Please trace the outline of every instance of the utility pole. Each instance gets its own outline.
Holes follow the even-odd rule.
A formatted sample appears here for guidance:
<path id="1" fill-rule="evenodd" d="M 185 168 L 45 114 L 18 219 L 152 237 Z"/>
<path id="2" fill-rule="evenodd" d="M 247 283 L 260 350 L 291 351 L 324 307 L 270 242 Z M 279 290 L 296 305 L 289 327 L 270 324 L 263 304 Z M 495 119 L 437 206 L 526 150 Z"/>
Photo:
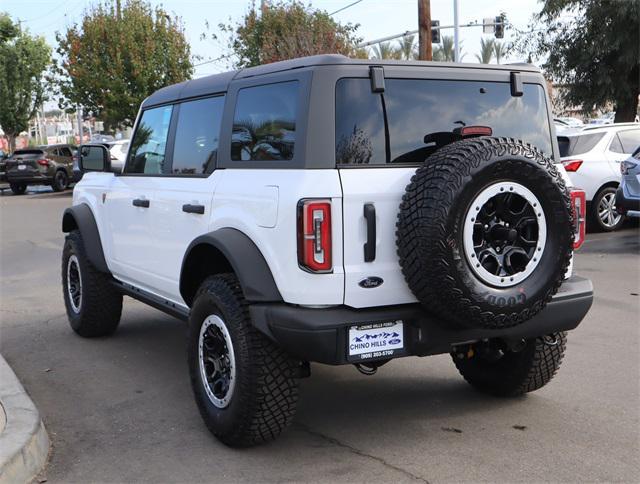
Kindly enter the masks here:
<path id="1" fill-rule="evenodd" d="M 459 34 L 459 27 L 460 29 L 459 20 L 459 5 L 458 0 L 453 0 L 454 8 L 454 62 L 460 62 Z"/>
<path id="2" fill-rule="evenodd" d="M 432 61 L 432 40 L 431 23 L 430 0 L 418 0 L 419 33 L 419 60 L 425 60 Z"/>

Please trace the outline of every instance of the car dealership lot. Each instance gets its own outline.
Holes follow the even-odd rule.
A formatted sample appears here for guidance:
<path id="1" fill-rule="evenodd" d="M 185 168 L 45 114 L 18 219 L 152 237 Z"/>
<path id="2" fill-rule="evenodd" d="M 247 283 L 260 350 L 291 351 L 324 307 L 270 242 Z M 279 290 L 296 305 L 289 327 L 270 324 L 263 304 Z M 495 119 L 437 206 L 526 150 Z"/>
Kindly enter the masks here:
<path id="1" fill-rule="evenodd" d="M 636 481 L 640 466 L 640 371 L 637 358 L 640 339 L 640 241 L 637 225 L 616 233 L 590 235 L 575 260 L 575 272 L 593 279 L 595 294 L 594 306 L 580 327 L 569 334 L 567 354 L 558 376 L 542 390 L 515 400 L 496 399 L 474 392 L 458 375 L 448 356 L 393 360 L 373 377 L 361 375 L 352 367 L 312 366 L 312 377 L 302 381 L 299 409 L 293 427 L 274 443 L 249 450 L 229 450 L 212 437 L 201 422 L 188 382 L 183 323 L 128 298 L 119 331 L 111 338 L 92 340 L 78 338 L 68 327 L 60 290 L 61 213 L 71 202 L 71 192 L 55 193 L 40 190 L 18 197 L 6 192 L 0 198 L 1 253 L 0 258 L 0 349 L 40 409 L 53 444 L 51 462 L 43 474 L 49 482 L 88 481 L 156 481 L 191 482 L 207 480 L 223 482 L 250 481 L 481 481 Z"/>

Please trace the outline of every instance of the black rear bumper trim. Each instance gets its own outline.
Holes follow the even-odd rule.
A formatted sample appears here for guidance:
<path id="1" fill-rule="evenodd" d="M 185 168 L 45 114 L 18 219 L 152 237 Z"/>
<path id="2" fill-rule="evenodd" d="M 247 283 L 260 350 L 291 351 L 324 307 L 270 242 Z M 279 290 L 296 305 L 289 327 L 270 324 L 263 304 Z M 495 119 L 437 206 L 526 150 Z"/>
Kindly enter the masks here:
<path id="1" fill-rule="evenodd" d="M 422 356 L 449 353 L 455 345 L 491 338 L 517 339 L 534 337 L 556 332 L 572 330 L 578 326 L 590 308 L 593 300 L 593 288 L 590 280 L 575 276 L 563 283 L 559 291 L 541 312 L 533 318 L 517 326 L 503 329 L 449 329 L 417 304 L 379 307 L 374 309 L 357 309 L 341 306 L 319 309 L 301 307 L 282 303 L 268 304 L 252 304 L 250 310 L 253 324 L 287 351 L 302 360 L 337 365 L 349 363 L 346 352 L 348 329 L 351 325 L 401 320 L 405 322 L 405 355 Z"/>

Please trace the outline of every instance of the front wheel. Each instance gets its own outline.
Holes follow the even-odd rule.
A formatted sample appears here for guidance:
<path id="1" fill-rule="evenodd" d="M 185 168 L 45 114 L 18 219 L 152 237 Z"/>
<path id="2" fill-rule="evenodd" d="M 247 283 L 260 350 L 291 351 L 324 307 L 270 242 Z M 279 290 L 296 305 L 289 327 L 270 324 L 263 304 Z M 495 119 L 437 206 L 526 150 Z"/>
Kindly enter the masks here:
<path id="1" fill-rule="evenodd" d="M 619 229 L 624 222 L 624 216 L 618 213 L 615 207 L 617 188 L 609 186 L 604 188 L 597 193 L 591 204 L 591 212 L 590 216 L 591 222 L 590 228 L 594 228 L 596 231 L 605 232 L 613 231 Z"/>
<path id="2" fill-rule="evenodd" d="M 525 340 L 518 347 L 510 346 L 499 340 L 494 340 L 470 346 L 463 351 L 452 355 L 455 364 L 460 373 L 468 383 L 481 392 L 504 397 L 511 397 L 534 391 L 547 384 L 556 373 L 562 361 L 566 347 L 566 333 L 560 332 L 552 334 Z"/>
<path id="3" fill-rule="evenodd" d="M 189 321 L 188 348 L 188 360 L 191 382 L 195 398 L 202 417 L 210 431 L 225 444 L 234 447 L 248 447 L 274 439 L 290 424 L 294 416 L 298 397 L 296 374 L 298 363 L 252 326 L 247 304 L 237 278 L 229 274 L 210 276 L 202 284 L 195 298 Z"/>
<path id="4" fill-rule="evenodd" d="M 122 309 L 122 295 L 111 283 L 111 277 L 107 274 L 100 272 L 94 267 L 86 256 L 82 237 L 79 231 L 75 230 L 66 237 L 62 260 L 62 276 L 63 296 L 70 325 L 75 332 L 81 336 L 90 338 L 110 335 L 116 330 L 120 320 Z"/>

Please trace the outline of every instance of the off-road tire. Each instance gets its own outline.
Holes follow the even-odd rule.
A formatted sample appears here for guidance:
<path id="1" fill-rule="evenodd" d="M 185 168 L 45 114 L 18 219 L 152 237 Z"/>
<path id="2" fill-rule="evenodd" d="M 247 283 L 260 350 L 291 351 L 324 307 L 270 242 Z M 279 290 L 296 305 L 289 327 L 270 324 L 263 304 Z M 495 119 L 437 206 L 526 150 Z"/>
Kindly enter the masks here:
<path id="1" fill-rule="evenodd" d="M 207 427 L 221 442 L 232 447 L 248 447 L 274 439 L 290 424 L 295 414 L 298 397 L 298 383 L 295 377 L 300 364 L 252 326 L 248 306 L 237 278 L 229 273 L 209 277 L 202 283 L 195 297 L 190 315 L 188 337 L 188 360 L 191 382 L 198 408 Z M 201 326 L 209 315 L 218 315 L 222 320 L 230 335 L 235 355 L 236 377 L 235 386 L 228 405 L 224 408 L 216 407 L 208 397 L 200 374 L 198 346 Z"/>
<path id="2" fill-rule="evenodd" d="M 27 185 L 24 183 L 10 183 L 10 188 L 14 195 L 23 195 L 26 191 Z"/>
<path id="3" fill-rule="evenodd" d="M 106 336 L 114 333 L 121 319 L 123 296 L 112 284 L 110 275 L 98 271 L 87 258 L 82 237 L 78 230 L 74 230 L 67 235 L 63 249 L 62 264 L 62 277 L 63 297 L 70 326 L 78 335 L 88 338 Z M 76 257 L 79 267 L 82 291 L 79 311 L 75 310 L 70 299 L 67 276 L 69 260 L 72 256 Z"/>
<path id="4" fill-rule="evenodd" d="M 480 352 L 475 352 L 471 358 L 466 357 L 460 358 L 452 353 L 453 360 L 458 370 L 467 382 L 481 392 L 502 397 L 513 397 L 537 390 L 547 384 L 555 375 L 562 361 L 566 347 L 566 333 L 562 332 L 527 340 L 525 348 L 518 352 L 506 351 L 502 358 L 494 362 L 484 359 Z"/>
<path id="5" fill-rule="evenodd" d="M 56 192 L 64 191 L 67 187 L 69 183 L 69 178 L 67 174 L 64 170 L 59 170 L 54 173 L 54 178 L 51 184 L 52 189 Z"/>
<path id="6" fill-rule="evenodd" d="M 431 155 L 412 177 L 401 202 L 396 231 L 399 260 L 405 278 L 411 290 L 424 307 L 450 327 L 499 329 L 517 325 L 531 318 L 540 311 L 557 291 L 561 284 L 571 259 L 573 236 L 572 228 L 573 220 L 570 197 L 562 178 L 550 159 L 532 145 L 514 139 L 484 137 L 455 142 L 442 148 Z M 501 181 L 518 183 L 536 194 L 546 215 L 547 239 L 543 254 L 533 272 L 521 282 L 510 287 L 495 287 L 476 277 L 463 251 L 463 225 L 474 197 L 487 187 Z"/>
<path id="7" fill-rule="evenodd" d="M 611 232 L 619 229 L 624 224 L 625 218 L 623 215 L 618 222 L 611 226 L 607 226 L 599 216 L 599 205 L 605 195 L 609 195 L 612 193 L 615 195 L 617 191 L 617 187 L 607 186 L 599 190 L 594 197 L 590 205 L 588 215 L 587 229 L 591 232 Z"/>

